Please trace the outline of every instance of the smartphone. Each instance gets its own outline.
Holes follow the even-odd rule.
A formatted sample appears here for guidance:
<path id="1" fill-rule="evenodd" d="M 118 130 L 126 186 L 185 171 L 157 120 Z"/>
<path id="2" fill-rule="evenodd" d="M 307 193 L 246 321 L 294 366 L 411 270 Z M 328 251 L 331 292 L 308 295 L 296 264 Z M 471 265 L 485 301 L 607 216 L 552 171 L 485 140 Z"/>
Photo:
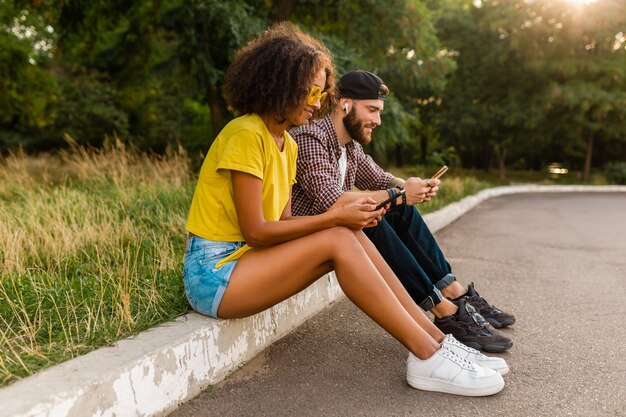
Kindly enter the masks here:
<path id="1" fill-rule="evenodd" d="M 448 168 L 448 167 L 444 165 L 430 178 L 433 179 L 437 179 L 447 172 Z"/>
<path id="2" fill-rule="evenodd" d="M 407 190 L 403 189 L 394 195 L 395 196 L 390 197 L 384 201 L 377 205 L 374 211 L 378 210 L 382 208 L 388 204 L 395 199 L 405 194 Z"/>

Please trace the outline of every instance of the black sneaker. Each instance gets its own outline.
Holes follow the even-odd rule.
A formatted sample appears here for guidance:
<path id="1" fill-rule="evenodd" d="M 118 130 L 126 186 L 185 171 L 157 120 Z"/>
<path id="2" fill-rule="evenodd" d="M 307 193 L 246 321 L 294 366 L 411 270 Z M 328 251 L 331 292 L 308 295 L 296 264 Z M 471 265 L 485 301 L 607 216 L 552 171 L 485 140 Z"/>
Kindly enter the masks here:
<path id="1" fill-rule="evenodd" d="M 465 297 L 457 301 L 458 311 L 453 315 L 442 318 L 435 318 L 434 324 L 445 334 L 452 334 L 459 341 L 472 348 L 490 352 L 502 352 L 510 348 L 514 344 L 509 338 L 500 334 L 478 313 L 474 307 L 465 300 Z"/>
<path id="2" fill-rule="evenodd" d="M 509 326 L 515 323 L 515 316 L 505 312 L 490 304 L 475 291 L 473 282 L 468 286 L 468 290 L 464 297 L 478 312 L 482 316 L 495 328 L 500 328 Z"/>

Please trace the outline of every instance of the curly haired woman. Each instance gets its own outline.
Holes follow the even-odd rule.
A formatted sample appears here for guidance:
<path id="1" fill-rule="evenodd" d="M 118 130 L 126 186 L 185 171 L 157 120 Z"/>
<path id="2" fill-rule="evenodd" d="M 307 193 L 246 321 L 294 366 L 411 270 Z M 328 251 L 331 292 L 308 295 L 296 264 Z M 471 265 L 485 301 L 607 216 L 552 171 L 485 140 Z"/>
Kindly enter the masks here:
<path id="1" fill-rule="evenodd" d="M 291 217 L 291 188 L 295 180 L 297 146 L 287 131 L 290 127 L 301 125 L 323 112 L 334 93 L 334 68 L 330 54 L 319 41 L 303 33 L 290 23 L 282 23 L 272 27 L 238 51 L 227 72 L 224 90 L 231 108 L 242 115 L 229 123 L 219 134 L 212 145 L 201 168 L 186 227 L 190 235 L 184 261 L 184 280 L 187 297 L 194 310 L 216 318 L 240 318 L 260 312 L 303 290 L 332 269 L 347 297 L 409 350 L 407 377 L 409 384 L 420 389 L 478 396 L 494 394 L 504 387 L 500 373 L 486 367 L 497 368 L 499 358 L 488 358 L 442 334 L 413 302 L 391 270 L 361 229 L 377 223 L 386 209 L 375 210 L 376 201 L 365 198 L 344 207 L 315 216 Z"/>

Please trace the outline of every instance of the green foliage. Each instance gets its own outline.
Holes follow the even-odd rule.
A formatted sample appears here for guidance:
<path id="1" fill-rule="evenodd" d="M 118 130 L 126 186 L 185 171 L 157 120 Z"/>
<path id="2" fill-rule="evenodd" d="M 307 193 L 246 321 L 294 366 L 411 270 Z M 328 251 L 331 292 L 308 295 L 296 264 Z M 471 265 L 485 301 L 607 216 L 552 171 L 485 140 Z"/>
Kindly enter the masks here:
<path id="1" fill-rule="evenodd" d="M 266 9 L 253 6 L 242 0 L 232 0 L 227 2 L 215 0 L 191 0 L 193 1 L 180 2 L 169 11 L 162 21 L 164 27 L 177 34 L 178 46 L 173 56 L 181 64 L 181 72 L 191 80 L 195 94 L 189 95 L 199 102 L 209 106 L 211 113 L 211 131 L 209 137 L 194 138 L 194 143 L 202 139 L 208 148 L 213 138 L 232 116 L 227 112 L 226 105 L 221 92 L 222 79 L 235 50 L 243 45 L 250 39 L 269 25 Z"/>
<path id="2" fill-rule="evenodd" d="M 225 1 L 211 0 L 193 0 L 182 2 L 171 10 L 163 20 L 164 26 L 178 33 L 179 43 L 177 50 L 178 57 L 189 73 L 194 76 L 201 91 L 217 86 L 221 80 L 235 50 L 261 31 L 268 25 L 267 11 L 255 9 L 245 1 L 237 0 Z"/>
<path id="3" fill-rule="evenodd" d="M 388 0 L 382 8 L 380 2 L 372 0 L 330 2 L 322 0 L 299 1 L 292 15 L 293 20 L 321 38 L 333 53 L 340 74 L 358 68 L 370 70 L 380 75 L 390 88 L 391 94 L 385 105 L 383 116 L 383 127 L 375 131 L 376 140 L 371 144 L 371 150 L 383 164 L 389 155 L 399 164 L 404 149 L 412 156 L 420 153 L 412 151 L 420 146 L 419 133 L 423 123 L 419 102 L 441 93 L 445 87 L 446 77 L 455 67 L 451 57 L 440 53 L 441 47 L 428 10 L 421 1 Z M 406 161 L 414 160 L 410 156 Z"/>
<path id="4" fill-rule="evenodd" d="M 588 173 L 591 165 L 601 166 L 626 154 L 626 4 L 615 0 L 602 0 L 582 6 L 559 0 L 393 0 L 382 3 L 372 0 L 158 0 L 93 2 L 85 0 L 15 1 L 0 0 L 0 151 L 20 145 L 33 150 L 64 146 L 63 135 L 68 133 L 80 143 L 97 144 L 114 133 L 143 148 L 162 152 L 170 143 L 181 143 L 193 150 L 206 150 L 219 129 L 232 117 L 221 94 L 222 78 L 235 50 L 278 18 L 288 18 L 324 41 L 333 54 L 340 74 L 360 67 L 380 74 L 392 91 L 371 150 L 381 162 L 420 163 L 447 157 L 451 148 L 464 166 L 487 169 L 498 165 L 503 176 L 506 166 L 538 169 L 551 161 L 561 161 Z"/>
<path id="5" fill-rule="evenodd" d="M 437 119 L 444 141 L 457 147 L 465 166 L 481 166 L 486 169 L 497 163 L 503 175 L 505 166 L 513 161 L 524 161 L 525 166 L 537 169 L 552 160 L 566 161 L 573 166 L 584 167 L 588 176 L 594 148 L 606 148 L 605 142 L 615 141 L 625 136 L 626 60 L 623 33 L 626 23 L 626 7 L 623 2 L 604 0 L 585 5 L 578 5 L 562 1 L 541 0 L 525 2 L 515 0 L 493 1 L 450 0 L 445 2 L 430 2 L 443 44 L 457 53 L 458 70 L 451 78 L 443 98 L 442 114 Z M 612 156 L 604 152 L 598 166 Z"/>
<path id="6" fill-rule="evenodd" d="M 83 74 L 61 80 L 61 87 L 59 96 L 51 100 L 50 107 L 55 120 L 59 137 L 68 134 L 79 143 L 101 146 L 106 136 L 112 136 L 116 134 L 120 137 L 128 137 L 129 127 L 128 114 L 123 111 L 120 94 L 107 82 L 96 74 Z"/>
<path id="7" fill-rule="evenodd" d="M 61 1 L 37 2 L 20 1 L 0 3 L 0 17 L 8 22 L 0 33 L 0 45 L 8 44 L 11 48 L 2 48 L 2 53 L 13 54 L 2 60 L 7 66 L 0 74 L 10 88 L 0 90 L 0 97 L 5 107 L 0 106 L 0 146 L 6 149 L 18 144 L 29 149 L 54 148 L 63 144 L 63 134 L 70 134 L 78 143 L 101 144 L 105 136 L 114 133 L 144 148 L 161 152 L 171 143 L 182 142 L 194 147 L 208 147 L 216 130 L 230 118 L 221 96 L 219 84 L 234 50 L 267 25 L 268 20 L 253 13 L 267 14 L 242 1 L 178 1 L 146 0 L 139 2 L 94 2 L 77 0 L 70 2 Z M 10 32 L 12 20 L 24 15 L 39 24 L 28 26 L 34 34 L 22 41 Z M 45 34 L 52 51 L 33 64 L 33 43 Z"/>
<path id="8" fill-rule="evenodd" d="M 501 36 L 501 27 L 493 28 L 494 24 L 504 16 L 514 25 L 520 14 L 511 1 L 492 6 L 475 7 L 469 2 L 463 2 L 466 7 L 446 8 L 440 11 L 437 24 L 445 44 L 457 53 L 458 69 L 444 94 L 443 117 L 439 119 L 442 132 L 448 143 L 458 148 L 465 165 L 489 167 L 494 160 L 505 163 L 508 153 L 519 151 L 532 131 L 536 129 L 541 113 L 536 107 L 528 104 L 540 101 L 542 81 L 541 76 L 526 72 L 523 58 L 510 47 L 509 39 Z"/>
<path id="9" fill-rule="evenodd" d="M 25 13 L 17 13 L 9 3 L 3 0 L 0 4 L 0 150 L 24 144 L 30 134 L 45 135 L 47 130 L 53 126 L 54 120 L 46 111 L 48 98 L 58 92 L 54 76 L 43 67 L 48 58 L 49 38 L 37 34 L 46 31 L 44 22 L 36 16 Z"/>
<path id="10" fill-rule="evenodd" d="M 613 162 L 606 165 L 604 171 L 604 175 L 607 180 L 611 183 L 616 184 L 626 185 L 626 162 Z"/>
<path id="11" fill-rule="evenodd" d="M 460 165 L 460 159 L 454 146 L 450 146 L 440 151 L 436 151 L 432 153 L 428 161 L 440 166 L 443 165 L 447 165 L 452 167 Z"/>

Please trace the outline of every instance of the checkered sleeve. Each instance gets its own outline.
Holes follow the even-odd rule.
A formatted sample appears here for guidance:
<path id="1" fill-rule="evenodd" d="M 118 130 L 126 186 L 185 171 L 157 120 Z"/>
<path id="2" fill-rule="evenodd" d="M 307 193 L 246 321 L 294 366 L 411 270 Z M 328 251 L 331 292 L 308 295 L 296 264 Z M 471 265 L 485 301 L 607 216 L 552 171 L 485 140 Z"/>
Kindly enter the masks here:
<path id="1" fill-rule="evenodd" d="M 312 126 L 299 130 L 293 135 L 298 144 L 298 153 L 296 178 L 298 191 L 302 196 L 293 203 L 309 206 L 307 210 L 302 210 L 310 214 L 319 214 L 324 212 L 334 204 L 343 192 L 340 183 L 339 170 L 334 162 L 336 158 L 332 153 L 332 149 L 329 145 L 328 135 L 320 128 Z M 295 213 L 300 211 L 297 207 Z"/>
<path id="2" fill-rule="evenodd" d="M 379 190 L 388 188 L 389 183 L 394 177 L 393 175 L 385 171 L 372 160 L 371 156 L 365 154 L 361 145 L 356 144 L 355 149 L 355 157 L 358 168 L 356 173 L 355 184 L 356 187 L 362 190 Z"/>

